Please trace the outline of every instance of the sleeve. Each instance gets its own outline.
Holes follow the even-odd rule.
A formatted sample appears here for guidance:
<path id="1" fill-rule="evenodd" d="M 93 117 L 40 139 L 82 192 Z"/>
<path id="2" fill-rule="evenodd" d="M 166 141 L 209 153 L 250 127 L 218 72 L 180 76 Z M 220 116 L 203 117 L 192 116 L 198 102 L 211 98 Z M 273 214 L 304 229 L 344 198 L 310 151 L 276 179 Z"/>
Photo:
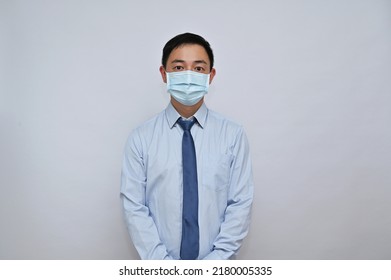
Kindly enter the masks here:
<path id="1" fill-rule="evenodd" d="M 204 258 L 205 260 L 220 259 L 228 259 L 233 258 L 240 248 L 243 240 L 247 234 L 250 226 L 251 212 L 253 197 L 253 183 L 251 161 L 249 153 L 249 146 L 247 138 L 242 127 L 237 135 L 233 150 L 233 156 L 234 156 L 231 167 L 229 191 L 227 205 L 224 220 L 221 225 L 220 231 L 214 243 L 213 251 Z"/>
<path id="2" fill-rule="evenodd" d="M 121 176 L 121 197 L 125 221 L 130 235 L 134 245 L 139 254 L 142 259 L 173 259 L 167 252 L 165 245 L 161 242 L 156 225 L 149 213 L 149 209 L 146 205 L 146 188 L 147 182 L 146 171 L 146 167 L 144 163 L 143 148 L 141 138 L 138 132 L 134 131 L 128 138 L 125 148 Z"/>

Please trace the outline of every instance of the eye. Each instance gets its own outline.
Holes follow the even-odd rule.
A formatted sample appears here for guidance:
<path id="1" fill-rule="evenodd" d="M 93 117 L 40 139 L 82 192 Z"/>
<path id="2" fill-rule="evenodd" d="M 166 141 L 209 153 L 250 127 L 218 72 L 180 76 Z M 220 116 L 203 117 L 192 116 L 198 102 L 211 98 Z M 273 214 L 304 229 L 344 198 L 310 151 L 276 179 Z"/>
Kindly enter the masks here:
<path id="1" fill-rule="evenodd" d="M 198 66 L 199 67 L 195 67 L 195 71 L 199 72 L 203 72 L 206 70 L 202 67 Z"/>
<path id="2" fill-rule="evenodd" d="M 183 66 L 177 65 L 178 66 L 174 66 L 173 69 L 175 71 L 183 71 L 184 70 Z"/>

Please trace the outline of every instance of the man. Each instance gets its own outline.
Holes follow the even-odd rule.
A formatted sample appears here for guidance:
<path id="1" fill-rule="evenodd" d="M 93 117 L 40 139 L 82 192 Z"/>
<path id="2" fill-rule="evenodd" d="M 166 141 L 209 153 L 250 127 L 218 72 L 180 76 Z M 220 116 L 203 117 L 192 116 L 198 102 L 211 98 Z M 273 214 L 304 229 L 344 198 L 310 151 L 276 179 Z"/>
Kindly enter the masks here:
<path id="1" fill-rule="evenodd" d="M 166 109 L 155 117 L 135 129 L 130 135 L 126 144 L 122 170 L 121 194 L 127 226 L 134 245 L 142 259 L 231 259 L 235 257 L 249 228 L 253 191 L 252 174 L 248 143 L 242 127 L 214 112 L 208 109 L 204 103 L 204 96 L 217 71 L 213 67 L 214 59 L 212 49 L 205 39 L 195 34 L 185 33 L 172 38 L 164 47 L 160 73 L 170 95 L 170 102 Z"/>

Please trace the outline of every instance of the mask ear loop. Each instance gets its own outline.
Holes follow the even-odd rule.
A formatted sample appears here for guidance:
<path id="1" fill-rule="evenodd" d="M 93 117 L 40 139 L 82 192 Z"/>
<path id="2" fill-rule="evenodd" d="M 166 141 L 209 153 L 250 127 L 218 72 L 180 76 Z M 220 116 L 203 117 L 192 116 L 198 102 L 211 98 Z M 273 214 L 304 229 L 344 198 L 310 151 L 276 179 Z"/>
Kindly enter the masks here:
<path id="1" fill-rule="evenodd" d="M 164 68 L 166 79 L 167 88 L 170 84 L 169 81 L 170 81 L 169 76 L 166 70 Z"/>

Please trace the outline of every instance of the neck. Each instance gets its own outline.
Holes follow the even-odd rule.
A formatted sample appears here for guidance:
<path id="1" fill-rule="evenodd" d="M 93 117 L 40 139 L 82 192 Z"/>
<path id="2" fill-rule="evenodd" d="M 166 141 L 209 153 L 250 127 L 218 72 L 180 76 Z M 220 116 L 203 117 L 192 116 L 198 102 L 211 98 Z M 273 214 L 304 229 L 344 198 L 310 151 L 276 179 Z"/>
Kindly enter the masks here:
<path id="1" fill-rule="evenodd" d="M 203 98 L 198 102 L 195 105 L 189 106 L 184 105 L 179 102 L 172 97 L 171 98 L 171 102 L 173 106 L 179 114 L 183 117 L 188 118 L 194 115 L 198 110 L 201 106 L 203 102 Z"/>

